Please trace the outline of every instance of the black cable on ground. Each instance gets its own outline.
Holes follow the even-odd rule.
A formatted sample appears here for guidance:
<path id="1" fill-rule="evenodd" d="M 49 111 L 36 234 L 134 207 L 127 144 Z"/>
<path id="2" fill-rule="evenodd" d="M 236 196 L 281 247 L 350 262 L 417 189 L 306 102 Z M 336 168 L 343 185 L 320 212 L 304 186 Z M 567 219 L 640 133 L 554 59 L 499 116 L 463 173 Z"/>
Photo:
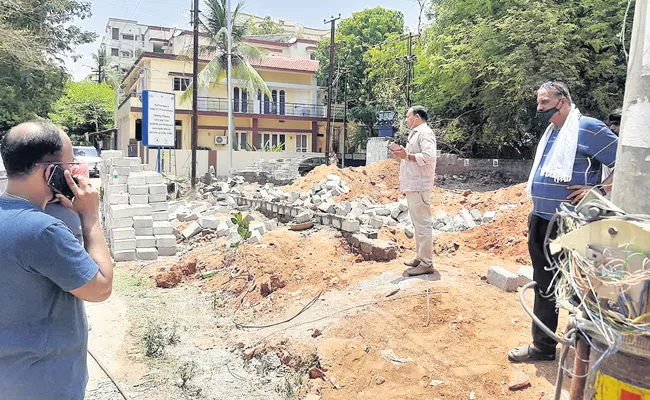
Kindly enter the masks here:
<path id="1" fill-rule="evenodd" d="M 103 371 L 116 387 L 124 399 L 125 400 L 132 400 L 126 393 L 126 392 L 112 375 L 110 372 L 88 348 L 87 350 L 88 354 L 90 354 L 97 364 Z"/>
<path id="2" fill-rule="evenodd" d="M 266 325 L 244 325 L 240 324 L 233 319 L 235 326 L 240 329 L 261 329 L 275 326 L 290 322 L 291 321 L 296 318 L 303 313 L 319 300 L 319 299 L 322 294 L 322 290 L 294 316 L 286 320 L 279 322 Z"/>

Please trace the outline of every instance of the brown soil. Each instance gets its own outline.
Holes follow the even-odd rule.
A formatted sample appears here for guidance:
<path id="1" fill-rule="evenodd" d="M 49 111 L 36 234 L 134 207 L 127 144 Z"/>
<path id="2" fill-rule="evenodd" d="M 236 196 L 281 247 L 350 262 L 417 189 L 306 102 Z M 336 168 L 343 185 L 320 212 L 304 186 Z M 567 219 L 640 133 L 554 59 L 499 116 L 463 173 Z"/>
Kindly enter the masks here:
<path id="1" fill-rule="evenodd" d="M 156 285 L 163 288 L 170 288 L 174 287 L 180 283 L 184 278 L 193 276 L 197 271 L 197 265 L 196 261 L 189 261 L 185 262 L 179 263 L 167 271 L 159 274 L 155 277 Z"/>

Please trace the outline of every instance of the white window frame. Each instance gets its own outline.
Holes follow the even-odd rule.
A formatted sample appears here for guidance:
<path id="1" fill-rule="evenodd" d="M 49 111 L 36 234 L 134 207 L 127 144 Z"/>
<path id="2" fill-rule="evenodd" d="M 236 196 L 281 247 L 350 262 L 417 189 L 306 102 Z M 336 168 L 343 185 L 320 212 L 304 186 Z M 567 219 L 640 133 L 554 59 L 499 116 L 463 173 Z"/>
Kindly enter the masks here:
<path id="1" fill-rule="evenodd" d="M 297 134 L 296 136 L 295 149 L 296 152 L 304 152 L 304 153 L 308 152 L 308 135 L 306 134 Z M 304 140 L 304 147 L 301 143 L 299 146 L 299 142 Z"/>
<path id="2" fill-rule="evenodd" d="M 284 148 L 283 151 L 286 151 L 287 134 L 283 133 L 269 132 L 261 132 L 261 147 L 264 148 L 267 146 L 267 141 L 270 148 L 278 144 L 282 143 Z M 282 136 L 284 136 L 284 142 L 281 142 Z M 268 141 L 267 139 L 268 136 Z"/>
<path id="3" fill-rule="evenodd" d="M 176 76 L 172 78 L 172 91 L 186 91 L 190 84 L 190 78 L 180 77 L 176 77 Z M 177 79 L 179 83 L 178 85 L 179 89 L 176 89 L 176 81 Z M 185 88 L 183 88 L 183 82 L 187 82 L 185 84 Z"/>
<path id="4" fill-rule="evenodd" d="M 233 145 L 233 150 L 238 151 L 248 150 L 247 149 L 249 143 L 248 138 L 248 132 L 243 131 L 241 132 L 235 132 L 235 142 Z M 246 142 L 244 147 L 242 149 L 242 138 L 246 138 L 245 139 Z"/>

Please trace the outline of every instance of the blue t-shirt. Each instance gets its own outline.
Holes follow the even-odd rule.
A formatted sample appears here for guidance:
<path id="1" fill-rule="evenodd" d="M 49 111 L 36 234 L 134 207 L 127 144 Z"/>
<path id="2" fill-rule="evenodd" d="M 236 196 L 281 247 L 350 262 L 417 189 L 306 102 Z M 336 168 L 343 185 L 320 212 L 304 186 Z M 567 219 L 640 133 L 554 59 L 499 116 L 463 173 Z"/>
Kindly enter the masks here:
<path id="1" fill-rule="evenodd" d="M 64 223 L 46 214 L 38 207 L 25 201 L 0 197 L 0 204 L 0 304 L 0 400 L 83 399 L 88 378 L 86 354 L 88 331 L 84 302 L 68 292 L 79 288 L 94 278 L 99 268 Z"/>
<path id="2" fill-rule="evenodd" d="M 571 201 L 566 198 L 573 191 L 566 189 L 570 186 L 579 185 L 593 186 L 601 183 L 603 164 L 612 169 L 615 163 L 618 140 L 617 136 L 609 130 L 603 122 L 593 118 L 582 116 L 579 122 L 579 132 L 578 143 L 571 182 L 556 183 L 553 178 L 542 176 L 541 170 L 560 130 L 553 131 L 550 136 L 534 178 L 531 191 L 533 203 L 533 213 L 549 221 L 559 208 L 561 203 L 565 203 L 572 209 Z"/>

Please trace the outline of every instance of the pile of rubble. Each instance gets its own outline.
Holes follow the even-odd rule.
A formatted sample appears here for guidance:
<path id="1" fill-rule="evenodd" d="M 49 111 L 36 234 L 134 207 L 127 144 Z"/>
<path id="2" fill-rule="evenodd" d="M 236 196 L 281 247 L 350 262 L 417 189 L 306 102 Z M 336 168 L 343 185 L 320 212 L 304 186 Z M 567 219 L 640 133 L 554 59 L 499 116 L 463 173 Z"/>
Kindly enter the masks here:
<path id="1" fill-rule="evenodd" d="M 238 171 L 239 175 L 244 178 L 247 182 L 264 184 L 269 183 L 280 185 L 291 184 L 295 179 L 299 177 L 299 163 L 300 159 L 276 159 L 272 160 L 261 160 L 254 163 L 251 167 Z"/>
<path id="2" fill-rule="evenodd" d="M 168 219 L 167 186 L 162 175 L 152 171 L 148 165 L 141 165 L 139 158 L 123 157 L 122 151 L 111 151 L 107 150 L 102 153 L 103 164 L 101 178 L 102 182 L 104 227 L 113 258 L 117 261 L 154 260 L 160 256 L 174 256 L 177 251 L 176 238 L 173 234 L 173 228 Z"/>

